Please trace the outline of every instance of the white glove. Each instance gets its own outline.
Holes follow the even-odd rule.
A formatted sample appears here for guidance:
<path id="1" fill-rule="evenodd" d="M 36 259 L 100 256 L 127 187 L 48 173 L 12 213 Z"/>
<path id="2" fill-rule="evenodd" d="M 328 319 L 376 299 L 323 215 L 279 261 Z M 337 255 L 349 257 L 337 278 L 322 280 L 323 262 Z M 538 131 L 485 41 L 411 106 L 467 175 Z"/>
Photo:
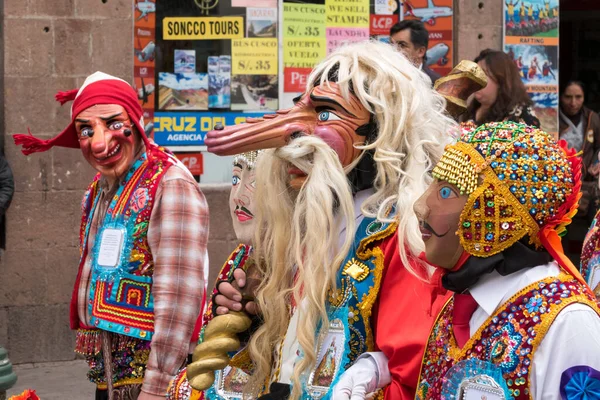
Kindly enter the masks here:
<path id="1" fill-rule="evenodd" d="M 332 395 L 332 399 L 339 400 L 362 400 L 366 398 L 368 394 L 389 384 L 391 380 L 389 370 L 387 363 L 388 360 L 382 352 L 363 353 L 352 366 L 342 374 L 340 379 L 333 389 Z"/>

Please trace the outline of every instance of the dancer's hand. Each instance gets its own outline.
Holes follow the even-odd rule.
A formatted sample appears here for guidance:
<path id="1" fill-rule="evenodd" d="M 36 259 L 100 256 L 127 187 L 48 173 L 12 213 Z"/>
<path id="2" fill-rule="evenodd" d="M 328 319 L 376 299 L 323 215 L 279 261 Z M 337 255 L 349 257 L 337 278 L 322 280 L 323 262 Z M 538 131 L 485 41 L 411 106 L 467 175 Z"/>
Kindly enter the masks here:
<path id="1" fill-rule="evenodd" d="M 217 289 L 219 293 L 214 300 L 217 305 L 217 309 L 216 310 L 218 315 L 222 315 L 227 313 L 230 311 L 242 311 L 242 295 L 237 288 L 243 289 L 246 284 L 246 273 L 241 268 L 235 270 L 233 273 L 234 281 L 235 285 L 227 282 L 221 282 Z M 256 302 L 251 301 L 247 303 L 246 302 L 245 311 L 254 316 L 257 312 Z"/>
<path id="2" fill-rule="evenodd" d="M 375 352 L 371 353 L 367 353 L 362 356 L 347 370 L 342 375 L 339 381 L 333 389 L 332 398 L 343 400 L 362 400 L 368 398 L 368 394 L 374 392 L 379 388 L 382 388 L 390 382 L 389 370 L 387 364 L 387 358 L 380 352 Z"/>

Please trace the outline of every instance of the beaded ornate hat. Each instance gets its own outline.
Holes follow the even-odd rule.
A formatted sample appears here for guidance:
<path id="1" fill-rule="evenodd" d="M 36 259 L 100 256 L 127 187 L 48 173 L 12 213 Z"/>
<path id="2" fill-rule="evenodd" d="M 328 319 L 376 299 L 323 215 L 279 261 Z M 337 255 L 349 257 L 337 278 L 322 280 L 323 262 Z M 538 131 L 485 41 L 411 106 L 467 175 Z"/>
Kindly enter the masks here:
<path id="1" fill-rule="evenodd" d="M 495 122 L 476 127 L 463 125 L 460 139 L 457 143 L 447 146 L 440 161 L 433 170 L 433 176 L 457 186 L 461 193 L 469 196 L 461 215 L 458 233 L 463 248 L 470 254 L 479 257 L 488 257 L 503 251 L 525 236 L 529 237 L 530 244 L 547 247 L 550 239 L 553 244 L 549 246 L 554 248 L 559 234 L 563 232 L 577 210 L 581 184 L 581 162 L 573 150 L 568 150 L 564 141 L 556 143 L 552 137 L 539 129 L 512 122 Z"/>
<path id="2" fill-rule="evenodd" d="M 248 168 L 249 169 L 254 169 L 258 157 L 262 151 L 263 150 L 254 150 L 247 152 L 238 154 L 234 157 L 233 164 L 240 163 L 238 162 L 243 162 Z"/>

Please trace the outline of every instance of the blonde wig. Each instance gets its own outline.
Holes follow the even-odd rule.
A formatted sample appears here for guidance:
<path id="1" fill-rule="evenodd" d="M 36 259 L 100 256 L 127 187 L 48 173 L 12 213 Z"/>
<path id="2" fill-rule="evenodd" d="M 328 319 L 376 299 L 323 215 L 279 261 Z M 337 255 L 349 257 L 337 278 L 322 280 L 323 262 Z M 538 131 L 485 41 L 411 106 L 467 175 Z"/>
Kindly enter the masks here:
<path id="1" fill-rule="evenodd" d="M 260 200 L 256 212 L 255 258 L 259 260 L 266 278 L 259 288 L 257 298 L 264 322 L 252 338 L 249 346 L 255 369 L 249 386 L 254 395 L 262 388 L 272 371 L 274 349 L 278 348 L 287 331 L 291 298 L 302 299 L 302 307 L 298 307 L 299 319 L 297 335 L 304 357 L 294 366 L 292 400 L 300 397 L 303 378 L 316 365 L 315 338 L 318 325 L 328 326 L 326 308 L 328 291 L 335 287 L 335 277 L 354 235 L 353 199 L 346 175 L 360 160 L 343 170 L 336 154 L 319 138 L 303 137 L 280 149 L 267 151 L 258 161 L 256 197 Z M 372 113 L 377 132 L 358 149 L 372 152 L 377 171 L 374 185 L 375 193 L 362 204 L 362 213 L 387 221 L 397 219 L 399 251 L 404 266 L 422 279 L 428 278 L 417 273 L 409 261 L 410 254 L 419 254 L 424 248 L 413 204 L 425 191 L 431 180 L 429 171 L 441 156 L 444 147 L 450 140 L 449 131 L 455 129 L 455 122 L 445 115 L 445 99 L 431 89 L 429 79 L 402 55 L 387 44 L 376 42 L 363 42 L 339 48 L 313 70 L 306 89 L 308 94 L 315 86 L 337 82 L 346 100 L 352 93 Z M 290 163 L 309 174 L 307 181 L 298 194 L 288 187 Z M 344 245 L 339 248 L 337 222 L 344 219 L 347 224 Z M 397 207 L 394 215 L 388 214 L 392 206 Z"/>
<path id="2" fill-rule="evenodd" d="M 429 78 L 412 64 L 404 55 L 385 43 L 371 41 L 348 45 L 335 51 L 314 69 L 308 80 L 307 91 L 318 85 L 327 85 L 333 78 L 341 89 L 343 96 L 347 98 L 352 94 L 373 114 L 377 129 L 376 139 L 357 148 L 373 151 L 377 172 L 374 184 L 375 193 L 362 204 L 363 214 L 385 221 L 395 219 L 398 223 L 398 233 L 399 254 L 405 268 L 421 279 L 428 279 L 411 265 L 421 262 L 410 254 L 417 255 L 425 250 L 413 205 L 431 183 L 430 171 L 442 155 L 445 145 L 451 141 L 451 132 L 457 131 L 457 124 L 445 112 L 445 99 L 432 89 Z M 393 217 L 388 215 L 390 209 L 394 204 L 397 209 Z M 431 267 L 422 264 L 429 273 Z"/>
<path id="3" fill-rule="evenodd" d="M 316 332 L 320 323 L 328 327 L 326 307 L 329 289 L 335 286 L 336 274 L 351 245 L 355 230 L 353 197 L 346 175 L 336 154 L 320 137 L 306 136 L 295 139 L 288 145 L 275 150 L 268 150 L 259 158 L 257 166 L 256 199 L 263 199 L 256 206 L 256 228 L 254 258 L 260 261 L 263 276 L 267 277 L 258 288 L 256 298 L 264 323 L 252 336 L 249 346 L 251 357 L 255 365 L 251 381 L 246 387 L 256 395 L 272 372 L 273 352 L 279 345 L 287 330 L 290 312 L 289 308 L 292 298 L 303 305 L 298 307 L 299 319 L 297 338 L 304 355 L 303 359 L 294 367 L 292 399 L 300 396 L 300 375 L 316 364 L 315 342 Z M 293 165 L 308 174 L 307 179 L 299 192 L 289 186 L 290 176 L 287 170 Z M 345 236 L 340 246 L 340 224 L 344 220 L 346 224 Z"/>

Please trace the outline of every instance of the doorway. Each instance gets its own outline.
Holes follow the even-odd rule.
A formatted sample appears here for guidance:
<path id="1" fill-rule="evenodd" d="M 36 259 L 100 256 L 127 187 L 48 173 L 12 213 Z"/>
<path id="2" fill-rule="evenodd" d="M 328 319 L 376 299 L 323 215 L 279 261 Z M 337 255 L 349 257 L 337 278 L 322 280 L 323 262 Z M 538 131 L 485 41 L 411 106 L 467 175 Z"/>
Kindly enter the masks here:
<path id="1" fill-rule="evenodd" d="M 586 87 L 586 106 L 596 112 L 600 111 L 600 0 L 560 0 L 559 71 L 560 83 L 575 79 L 583 82 Z"/>

